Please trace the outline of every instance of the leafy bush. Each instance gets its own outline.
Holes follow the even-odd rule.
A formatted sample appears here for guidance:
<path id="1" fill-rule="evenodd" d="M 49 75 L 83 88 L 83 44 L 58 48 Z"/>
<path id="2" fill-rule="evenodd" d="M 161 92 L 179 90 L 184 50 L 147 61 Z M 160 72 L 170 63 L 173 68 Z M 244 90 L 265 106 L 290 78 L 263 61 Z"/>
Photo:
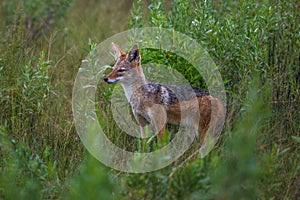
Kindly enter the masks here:
<path id="1" fill-rule="evenodd" d="M 46 162 L 42 160 L 41 156 L 28 149 L 24 146 L 22 142 L 17 144 L 15 140 L 10 137 L 5 126 L 0 126 L 0 148 L 1 152 L 0 177 L 0 197 L 7 199 L 30 199 L 53 198 L 57 197 L 58 193 L 59 184 L 58 180 L 57 167 L 57 162 L 52 160 Z M 47 148 L 44 153 L 43 157 L 47 158 L 50 155 Z"/>
<path id="2" fill-rule="evenodd" d="M 207 193 L 203 192 L 195 192 L 204 198 L 209 197 L 228 199 L 243 198 L 250 198 L 252 194 L 256 193 L 261 196 L 252 196 L 256 198 L 264 196 L 274 198 L 295 198 L 300 186 L 289 187 L 292 182 L 299 180 L 299 168 L 295 163 L 299 163 L 299 148 L 295 144 L 291 136 L 299 137 L 299 126 L 294 123 L 299 120 L 300 115 L 296 113 L 299 108 L 299 84 L 295 84 L 299 78 L 299 52 L 300 48 L 299 31 L 299 13 L 294 1 L 259 3 L 253 1 L 207 2 L 194 2 L 188 1 L 174 1 L 168 10 L 164 1 L 151 1 L 149 7 L 149 18 L 142 13 L 141 8 L 144 4 L 137 2 L 137 9 L 133 11 L 132 19 L 139 19 L 139 24 L 131 24 L 133 28 L 142 26 L 143 20 L 145 25 L 173 28 L 194 38 L 208 51 L 218 66 L 226 85 L 228 102 L 227 120 L 223 140 L 229 140 L 229 147 L 223 146 L 221 142 L 220 155 L 222 160 L 217 168 L 217 175 L 212 182 L 211 187 L 215 189 Z M 253 74 L 257 74 L 262 83 L 270 83 L 272 87 L 272 93 L 259 93 L 263 95 L 270 97 L 263 103 L 271 105 L 272 113 L 263 125 L 263 129 L 259 129 L 259 125 L 254 122 L 258 116 L 264 118 L 263 105 L 258 101 L 252 104 L 254 110 L 252 114 L 245 115 L 245 111 L 253 109 L 247 107 L 249 99 L 255 96 L 255 92 L 259 92 L 263 89 L 255 87 L 256 91 L 248 87 L 252 82 Z M 197 85 L 198 78 L 193 79 L 196 73 L 183 73 L 192 70 L 190 65 L 179 65 L 185 67 L 181 72 L 192 84 Z M 253 129 L 256 134 L 252 137 L 245 135 L 246 131 Z M 177 61 L 168 58 L 169 64 L 176 67 Z M 236 171 L 232 169 L 232 164 L 244 166 Z M 153 62 L 160 62 L 160 56 L 152 56 Z M 284 154 L 289 150 L 289 158 L 280 156 L 280 151 Z M 226 156 L 226 150 L 232 148 L 232 155 Z M 257 187 L 262 180 L 262 185 L 272 185 L 272 187 Z M 289 174 L 288 178 L 282 179 L 280 174 Z M 269 169 L 259 167 L 261 163 L 267 165 Z M 157 191 L 159 186 L 154 184 L 153 188 Z M 236 138 L 237 142 L 225 137 Z M 264 162 L 268 159 L 273 165 Z M 293 151 L 285 146 L 292 146 Z M 286 59 L 288 54 L 292 59 Z M 246 150 L 240 152 L 238 148 Z M 280 162 L 279 166 L 273 162 Z M 183 187 L 176 185 L 176 189 Z M 284 195 L 279 191 L 286 191 Z M 243 116 L 240 122 L 236 121 Z M 245 141 L 249 146 L 244 146 Z M 209 173 L 206 177 L 212 177 Z M 246 182 L 242 183 L 246 176 Z M 252 149 L 256 143 L 256 148 Z M 273 153 L 276 148 L 277 153 Z M 289 171 L 293 171 L 292 176 Z M 213 195 L 216 188 L 217 192 Z M 242 189 L 239 184 L 243 185 Z"/>

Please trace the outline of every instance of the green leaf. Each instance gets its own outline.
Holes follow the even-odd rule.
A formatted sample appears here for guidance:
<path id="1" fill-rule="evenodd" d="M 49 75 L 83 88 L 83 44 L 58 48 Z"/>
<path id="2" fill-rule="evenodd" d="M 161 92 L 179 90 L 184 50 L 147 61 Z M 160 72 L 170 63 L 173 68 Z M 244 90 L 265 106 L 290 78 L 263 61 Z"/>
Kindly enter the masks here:
<path id="1" fill-rule="evenodd" d="M 300 137 L 296 136 L 292 136 L 292 140 L 293 138 L 296 142 L 300 143 Z"/>

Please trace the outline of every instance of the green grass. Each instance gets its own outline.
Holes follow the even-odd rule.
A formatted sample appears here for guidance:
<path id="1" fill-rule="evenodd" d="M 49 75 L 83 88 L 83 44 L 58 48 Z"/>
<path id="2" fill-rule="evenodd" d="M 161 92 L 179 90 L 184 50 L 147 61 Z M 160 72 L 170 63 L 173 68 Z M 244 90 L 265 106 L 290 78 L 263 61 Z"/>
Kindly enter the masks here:
<path id="1" fill-rule="evenodd" d="M 299 199 L 300 193 L 300 117 L 299 113 L 300 107 L 300 15 L 298 2 L 293 0 L 285 1 L 212 1 L 198 2 L 186 0 L 178 1 L 113 1 L 49 0 L 45 1 L 29 0 L 22 4 L 13 1 L 3 0 L 0 4 L 0 189 L 0 199 L 79 199 L 83 197 L 94 199 L 100 196 L 113 199 Z M 99 43 L 107 37 L 126 29 L 147 26 L 157 26 L 174 29 L 197 40 L 217 64 L 225 84 L 227 96 L 227 117 L 222 135 L 215 149 L 204 159 L 194 158 L 184 163 L 192 149 L 172 165 L 158 171 L 142 174 L 121 173 L 110 169 L 97 161 L 88 154 L 76 133 L 71 108 L 73 83 L 82 59 L 88 54 L 91 43 Z M 109 100 L 111 93 L 111 86 L 100 86 L 97 95 L 97 113 L 108 137 L 120 147 L 133 151 L 141 149 L 141 141 L 127 135 L 119 129 L 113 120 Z M 159 52 L 145 48 L 142 52 L 143 63 L 151 62 L 165 64 L 181 73 L 192 85 L 205 87 L 202 78 L 188 62 L 176 55 L 170 56 L 170 52 Z M 145 144 L 148 151 L 158 148 L 154 143 Z M 170 127 L 167 132 L 174 132 L 174 127 Z"/>

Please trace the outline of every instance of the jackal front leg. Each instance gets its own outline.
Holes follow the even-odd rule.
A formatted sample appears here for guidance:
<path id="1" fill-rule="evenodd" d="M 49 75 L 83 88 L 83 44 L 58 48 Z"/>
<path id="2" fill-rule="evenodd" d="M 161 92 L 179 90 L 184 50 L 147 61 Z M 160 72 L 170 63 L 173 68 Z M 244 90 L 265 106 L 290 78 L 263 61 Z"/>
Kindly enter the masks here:
<path id="1" fill-rule="evenodd" d="M 140 124 L 140 128 L 141 138 L 146 138 L 145 130 L 146 126 L 141 126 Z"/>
<path id="2" fill-rule="evenodd" d="M 133 110 L 133 113 L 140 127 L 140 130 L 141 138 L 145 138 L 147 137 L 145 131 L 146 125 L 150 123 L 148 121 L 145 117 L 147 116 L 143 116 L 143 113 L 138 110 Z"/>
<path id="3" fill-rule="evenodd" d="M 150 123 L 154 132 L 157 134 L 158 134 L 158 139 L 160 139 L 160 140 L 164 138 L 165 127 L 167 120 L 167 114 L 165 109 L 163 105 L 157 104 L 153 104 L 151 108 L 149 108 L 148 113 L 148 114 L 150 118 Z"/>

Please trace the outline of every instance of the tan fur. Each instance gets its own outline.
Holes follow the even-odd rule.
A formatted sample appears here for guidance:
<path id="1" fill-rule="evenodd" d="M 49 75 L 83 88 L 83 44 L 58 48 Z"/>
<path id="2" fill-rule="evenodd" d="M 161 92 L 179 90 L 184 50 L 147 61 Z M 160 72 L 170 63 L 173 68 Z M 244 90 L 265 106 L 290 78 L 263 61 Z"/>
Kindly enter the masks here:
<path id="1" fill-rule="evenodd" d="M 144 127 L 150 123 L 154 126 L 154 128 L 158 133 L 158 138 L 164 138 L 165 127 L 166 123 L 177 124 L 178 126 L 187 115 L 194 111 L 199 111 L 199 118 L 191 118 L 189 122 L 198 132 L 198 137 L 202 140 L 207 137 L 205 135 L 209 128 L 211 122 L 213 126 L 221 126 L 225 115 L 225 110 L 222 101 L 210 95 L 209 94 L 178 102 L 166 104 L 161 103 L 163 94 L 145 91 L 142 86 L 148 84 L 143 72 L 141 65 L 141 59 L 138 47 L 135 45 L 127 55 L 117 46 L 113 44 L 114 51 L 118 57 L 111 73 L 106 76 L 105 81 L 109 83 L 115 83 L 120 81 L 124 89 L 127 99 L 131 104 L 133 113 L 138 123 L 140 124 L 142 137 L 144 137 Z M 153 83 L 153 86 L 161 86 L 164 88 L 168 86 L 160 85 Z M 124 69 L 124 72 L 120 72 L 119 69 Z"/>

